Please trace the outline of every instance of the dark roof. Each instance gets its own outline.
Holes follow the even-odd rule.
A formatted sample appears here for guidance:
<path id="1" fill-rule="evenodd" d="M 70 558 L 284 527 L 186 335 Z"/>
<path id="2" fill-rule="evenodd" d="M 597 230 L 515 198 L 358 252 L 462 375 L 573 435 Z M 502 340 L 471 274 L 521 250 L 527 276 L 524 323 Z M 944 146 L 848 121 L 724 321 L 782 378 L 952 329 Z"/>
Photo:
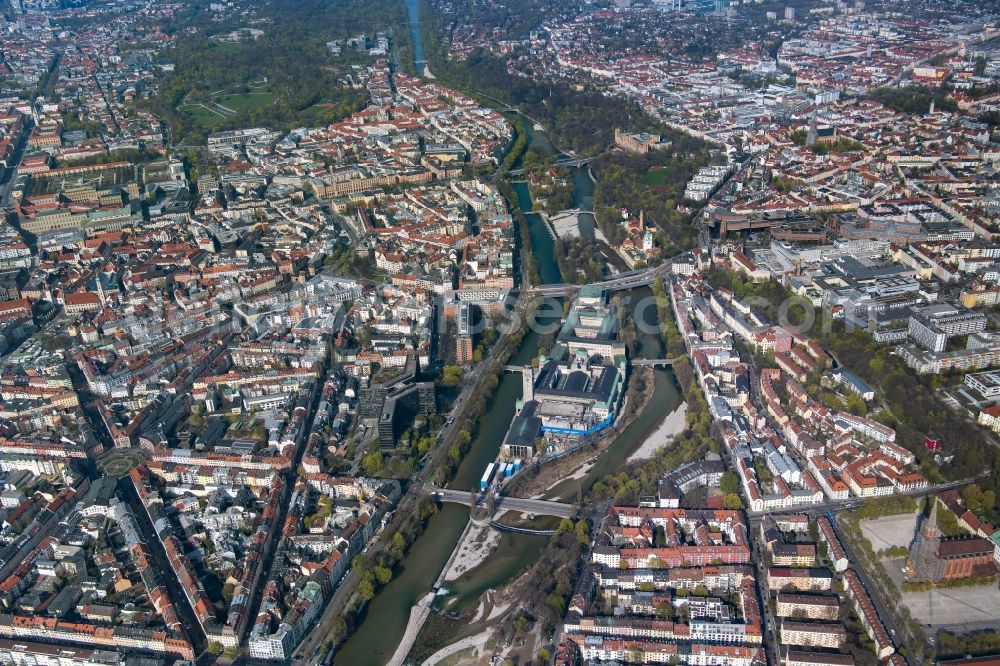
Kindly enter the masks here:
<path id="1" fill-rule="evenodd" d="M 589 374 L 581 370 L 573 370 L 562 381 L 557 362 L 549 361 L 539 372 L 536 389 L 536 395 L 562 396 L 589 399 L 602 402 L 607 401 L 610 397 L 618 375 L 618 369 L 612 366 L 602 366 L 598 375 L 592 382 Z"/>
<path id="2" fill-rule="evenodd" d="M 939 661 L 937 662 L 939 666 L 1000 666 L 1000 655 L 993 655 L 991 656 L 985 656 L 969 658 L 963 658 Z"/>
<path id="3" fill-rule="evenodd" d="M 853 666 L 854 662 L 853 656 L 836 653 L 826 653 L 789 650 L 787 653 L 787 661 L 804 662 L 809 662 L 819 664 L 834 664 L 842 666 Z"/>
<path id="4" fill-rule="evenodd" d="M 522 410 L 512 421 L 504 442 L 508 445 L 534 446 L 535 441 L 541 431 L 542 423 L 541 419 L 533 415 L 538 404 L 533 401 L 528 401 Z"/>
<path id="5" fill-rule="evenodd" d="M 970 538 L 942 539 L 939 546 L 938 553 L 940 558 L 958 557 L 976 555 L 987 555 L 992 556 L 994 549 L 993 545 L 989 540 L 979 537 L 973 537 Z"/>
<path id="6" fill-rule="evenodd" d="M 562 391 L 576 393 L 583 393 L 587 386 L 589 379 L 589 375 L 581 370 L 570 372 L 563 386 Z"/>
<path id="7" fill-rule="evenodd" d="M 825 595 L 816 595 L 795 593 L 779 592 L 777 596 L 778 603 L 788 603 L 806 605 L 818 605 L 839 607 L 839 600 L 837 597 Z"/>
<path id="8" fill-rule="evenodd" d="M 802 555 L 811 556 L 815 556 L 816 550 L 815 545 L 809 544 L 781 543 L 773 545 L 773 551 L 774 555 L 779 556 L 787 555 L 792 556 Z"/>

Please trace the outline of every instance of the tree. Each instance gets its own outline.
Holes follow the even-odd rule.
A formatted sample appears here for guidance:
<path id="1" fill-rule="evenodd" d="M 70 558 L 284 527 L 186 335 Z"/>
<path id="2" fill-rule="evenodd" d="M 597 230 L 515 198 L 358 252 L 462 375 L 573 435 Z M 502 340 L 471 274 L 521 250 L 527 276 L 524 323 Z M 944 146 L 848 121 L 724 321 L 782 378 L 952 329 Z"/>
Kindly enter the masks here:
<path id="1" fill-rule="evenodd" d="M 866 416 L 868 412 L 868 408 L 866 402 L 859 395 L 853 394 L 848 396 L 846 405 L 849 412 L 858 416 Z"/>
<path id="2" fill-rule="evenodd" d="M 374 583 L 370 577 L 365 576 L 359 584 L 358 591 L 362 598 L 366 601 L 374 597 L 375 593 Z"/>
<path id="3" fill-rule="evenodd" d="M 538 660 L 544 664 L 547 664 L 551 658 L 551 654 L 549 650 L 545 647 L 541 647 L 537 653 Z"/>
<path id="4" fill-rule="evenodd" d="M 464 370 L 459 366 L 455 365 L 445 366 L 442 375 L 442 382 L 445 386 L 450 387 L 458 386 L 461 382 L 464 375 Z"/>
<path id="5" fill-rule="evenodd" d="M 738 488 L 738 478 L 734 472 L 730 471 L 726 471 L 722 476 L 720 480 L 720 490 L 727 495 L 734 493 Z"/>
<path id="6" fill-rule="evenodd" d="M 742 508 L 742 501 L 739 495 L 735 493 L 730 493 L 725 496 L 724 501 L 724 505 L 726 509 L 734 510 L 738 510 Z"/>
<path id="7" fill-rule="evenodd" d="M 584 519 L 580 519 L 575 526 L 575 531 L 578 542 L 582 545 L 586 545 L 590 541 L 589 532 L 589 527 L 587 521 Z"/>
<path id="8" fill-rule="evenodd" d="M 382 471 L 384 463 L 383 457 L 381 451 L 375 451 L 362 458 L 362 468 L 367 476 L 376 476 Z"/>
<path id="9" fill-rule="evenodd" d="M 392 540 L 392 544 L 390 547 L 390 554 L 394 559 L 398 561 L 402 559 L 405 551 L 406 543 L 405 536 L 398 530 L 393 536 Z"/>
<path id="10" fill-rule="evenodd" d="M 965 487 L 962 491 L 962 495 L 966 505 L 970 511 L 976 514 L 980 513 L 983 508 L 983 493 L 981 488 L 976 484 L 972 484 Z"/>
<path id="11" fill-rule="evenodd" d="M 515 621 L 515 631 L 516 635 L 520 636 L 524 635 L 528 627 L 529 623 L 528 619 L 523 615 L 519 615 Z"/>
<path id="12" fill-rule="evenodd" d="M 937 518 L 937 523 L 939 528 L 944 536 L 951 537 L 958 536 L 962 534 L 956 515 L 951 511 L 943 507 L 939 507 Z"/>
<path id="13" fill-rule="evenodd" d="M 341 642 L 347 634 L 347 624 L 345 618 L 341 615 L 337 615 L 334 619 L 329 631 L 328 636 L 329 640 L 335 644 L 337 644 Z"/>
<path id="14" fill-rule="evenodd" d="M 992 512 L 996 507 L 996 493 L 992 490 L 988 490 L 983 493 L 981 501 L 982 510 L 986 512 Z"/>
<path id="15" fill-rule="evenodd" d="M 392 569 L 388 567 L 380 565 L 377 565 L 373 571 L 376 579 L 380 585 L 386 585 L 392 578 Z"/>

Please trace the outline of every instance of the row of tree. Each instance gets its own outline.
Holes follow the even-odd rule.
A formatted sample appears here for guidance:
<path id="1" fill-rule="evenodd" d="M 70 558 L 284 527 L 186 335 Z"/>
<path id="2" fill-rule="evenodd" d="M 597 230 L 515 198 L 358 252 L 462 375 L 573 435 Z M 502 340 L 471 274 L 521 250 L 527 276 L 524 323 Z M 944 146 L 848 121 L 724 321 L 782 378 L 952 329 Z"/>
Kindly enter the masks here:
<path id="1" fill-rule="evenodd" d="M 334 620 L 327 637 L 328 641 L 338 645 L 343 642 L 359 621 L 359 611 L 380 589 L 391 581 L 399 564 L 410 547 L 424 531 L 430 518 L 437 512 L 436 504 L 429 496 L 405 499 L 397 509 L 394 520 L 376 546 L 353 559 L 351 572 L 359 577 L 357 593 Z"/>

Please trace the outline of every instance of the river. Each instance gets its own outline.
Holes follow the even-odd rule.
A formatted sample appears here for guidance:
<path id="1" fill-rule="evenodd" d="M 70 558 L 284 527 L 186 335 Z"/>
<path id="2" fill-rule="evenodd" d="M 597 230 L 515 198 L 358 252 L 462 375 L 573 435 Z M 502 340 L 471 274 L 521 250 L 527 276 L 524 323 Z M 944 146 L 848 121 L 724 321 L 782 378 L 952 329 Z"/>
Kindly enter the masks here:
<path id="1" fill-rule="evenodd" d="M 424 535 L 416 541 L 398 568 L 394 579 L 380 591 L 369 604 L 364 619 L 335 656 L 334 663 L 353 666 L 380 666 L 390 658 L 403 635 L 412 606 L 431 590 L 434 582 L 446 564 L 466 525 L 469 513 L 468 507 L 446 503 L 429 521 Z M 486 411 L 481 418 L 476 436 L 448 488 L 465 490 L 477 487 L 485 467 L 496 459 L 522 390 L 520 373 L 504 372 Z M 545 542 L 545 537 L 505 533 L 499 558 L 490 558 L 456 582 L 455 589 L 462 607 L 487 589 L 504 584 L 536 558 Z M 527 364 L 537 353 L 540 335 L 532 330 L 525 337 L 520 348 L 510 359 L 511 364 Z M 540 317 L 544 323 L 553 317 Z"/>
<path id="2" fill-rule="evenodd" d="M 420 27 L 419 10 L 419 4 L 420 0 L 406 0 L 409 27 L 413 48 L 414 64 L 416 72 L 420 76 L 426 75 L 427 71 L 427 66 Z"/>
<path id="3" fill-rule="evenodd" d="M 412 605 L 429 592 L 455 547 L 467 523 L 469 508 L 448 503 L 429 519 L 425 534 L 414 543 L 394 573 L 394 577 L 368 605 L 358 627 L 334 656 L 334 664 L 347 666 L 381 666 L 392 656 L 404 632 Z M 521 374 L 505 372 L 481 421 L 476 436 L 449 487 L 456 489 L 476 488 L 486 466 L 496 458 L 521 394 Z M 485 590 L 502 586 L 535 560 L 547 540 L 543 537 L 505 533 L 496 552 L 478 567 L 468 572 L 451 585 L 457 598 L 456 608 L 466 610 Z M 655 393 L 646 409 L 599 458 L 595 466 L 583 481 L 585 490 L 604 474 L 615 472 L 681 399 L 671 371 L 657 369 Z M 531 247 L 544 283 L 560 283 L 562 279 L 554 258 L 553 240 L 540 216 L 531 212 L 531 200 L 525 184 L 514 184 L 517 203 L 526 214 Z M 585 167 L 574 167 L 575 206 L 588 212 L 592 207 L 593 184 Z M 422 73 L 425 63 L 419 25 L 419 0 L 406 0 L 417 70 Z M 526 365 L 538 353 L 539 333 L 531 330 L 508 363 Z M 638 352 L 639 357 L 656 358 L 663 356 L 662 342 L 654 332 L 640 336 Z M 529 129 L 529 145 L 555 152 L 545 134 Z M 593 238 L 593 215 L 581 212 L 581 231 Z M 646 321 L 655 325 L 656 310 L 646 309 Z M 631 295 L 633 300 L 649 295 L 649 290 L 639 290 Z M 543 323 L 559 312 L 538 317 Z M 567 493 L 576 493 L 577 481 Z"/>
<path id="4" fill-rule="evenodd" d="M 568 167 L 574 186 L 573 207 L 579 210 L 577 216 L 579 229 L 583 237 L 592 242 L 595 238 L 596 219 L 593 214 L 594 183 L 590 175 L 588 165 Z M 541 216 L 530 212 L 532 208 L 530 195 L 526 184 L 522 182 L 515 182 L 514 187 L 519 206 L 528 219 L 533 251 L 540 255 L 539 262 L 551 253 L 552 237 Z M 565 159 L 566 155 L 556 150 L 545 132 L 535 128 L 530 119 L 524 118 L 528 134 L 528 147 L 537 148 Z M 551 273 L 548 280 L 544 274 L 541 281 L 546 284 L 558 282 Z M 512 166 L 513 171 L 521 168 L 521 159 Z"/>
<path id="5" fill-rule="evenodd" d="M 468 507 L 447 503 L 428 523 L 426 534 L 415 543 L 397 570 L 395 578 L 370 602 L 364 619 L 335 657 L 336 665 L 381 666 L 391 657 L 404 631 L 412 606 L 429 591 L 455 547 L 468 519 Z M 595 465 L 581 481 L 572 481 L 555 487 L 548 495 L 574 501 L 578 485 L 586 492 L 595 481 L 620 469 L 628 457 L 680 402 L 681 398 L 670 369 L 656 369 L 654 395 L 645 409 L 599 457 Z M 476 487 L 486 466 L 495 460 L 522 392 L 521 374 L 508 372 L 503 374 L 489 406 L 481 419 L 477 435 L 449 487 L 462 490 Z M 544 537 L 505 533 L 496 552 L 478 567 L 468 572 L 450 586 L 457 597 L 455 609 L 469 612 L 481 593 L 502 586 L 534 561 L 546 541 Z M 637 355 L 646 358 L 660 358 L 664 355 L 663 343 L 655 331 L 656 313 L 654 308 L 644 308 L 641 315 L 655 330 L 638 336 Z M 514 365 L 526 365 L 538 353 L 539 334 L 531 330 L 509 362 Z M 651 295 L 648 288 L 622 294 L 632 303 Z M 543 324 L 562 314 L 555 312 L 538 318 Z M 419 640 L 414 649 L 425 653 Z M 436 645 L 441 636 L 429 637 Z M 548 264 L 555 264 L 550 254 Z"/>

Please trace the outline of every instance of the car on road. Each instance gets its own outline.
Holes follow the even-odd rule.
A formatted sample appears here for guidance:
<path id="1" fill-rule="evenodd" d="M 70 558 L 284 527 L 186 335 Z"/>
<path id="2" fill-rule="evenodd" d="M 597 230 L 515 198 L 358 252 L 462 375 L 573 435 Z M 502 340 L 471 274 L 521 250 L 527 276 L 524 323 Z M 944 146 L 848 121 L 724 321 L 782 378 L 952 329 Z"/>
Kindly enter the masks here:
<path id="1" fill-rule="evenodd" d="M 446 422 L 446 425 L 451 425 L 454 421 L 454 417 L 449 417 Z"/>

